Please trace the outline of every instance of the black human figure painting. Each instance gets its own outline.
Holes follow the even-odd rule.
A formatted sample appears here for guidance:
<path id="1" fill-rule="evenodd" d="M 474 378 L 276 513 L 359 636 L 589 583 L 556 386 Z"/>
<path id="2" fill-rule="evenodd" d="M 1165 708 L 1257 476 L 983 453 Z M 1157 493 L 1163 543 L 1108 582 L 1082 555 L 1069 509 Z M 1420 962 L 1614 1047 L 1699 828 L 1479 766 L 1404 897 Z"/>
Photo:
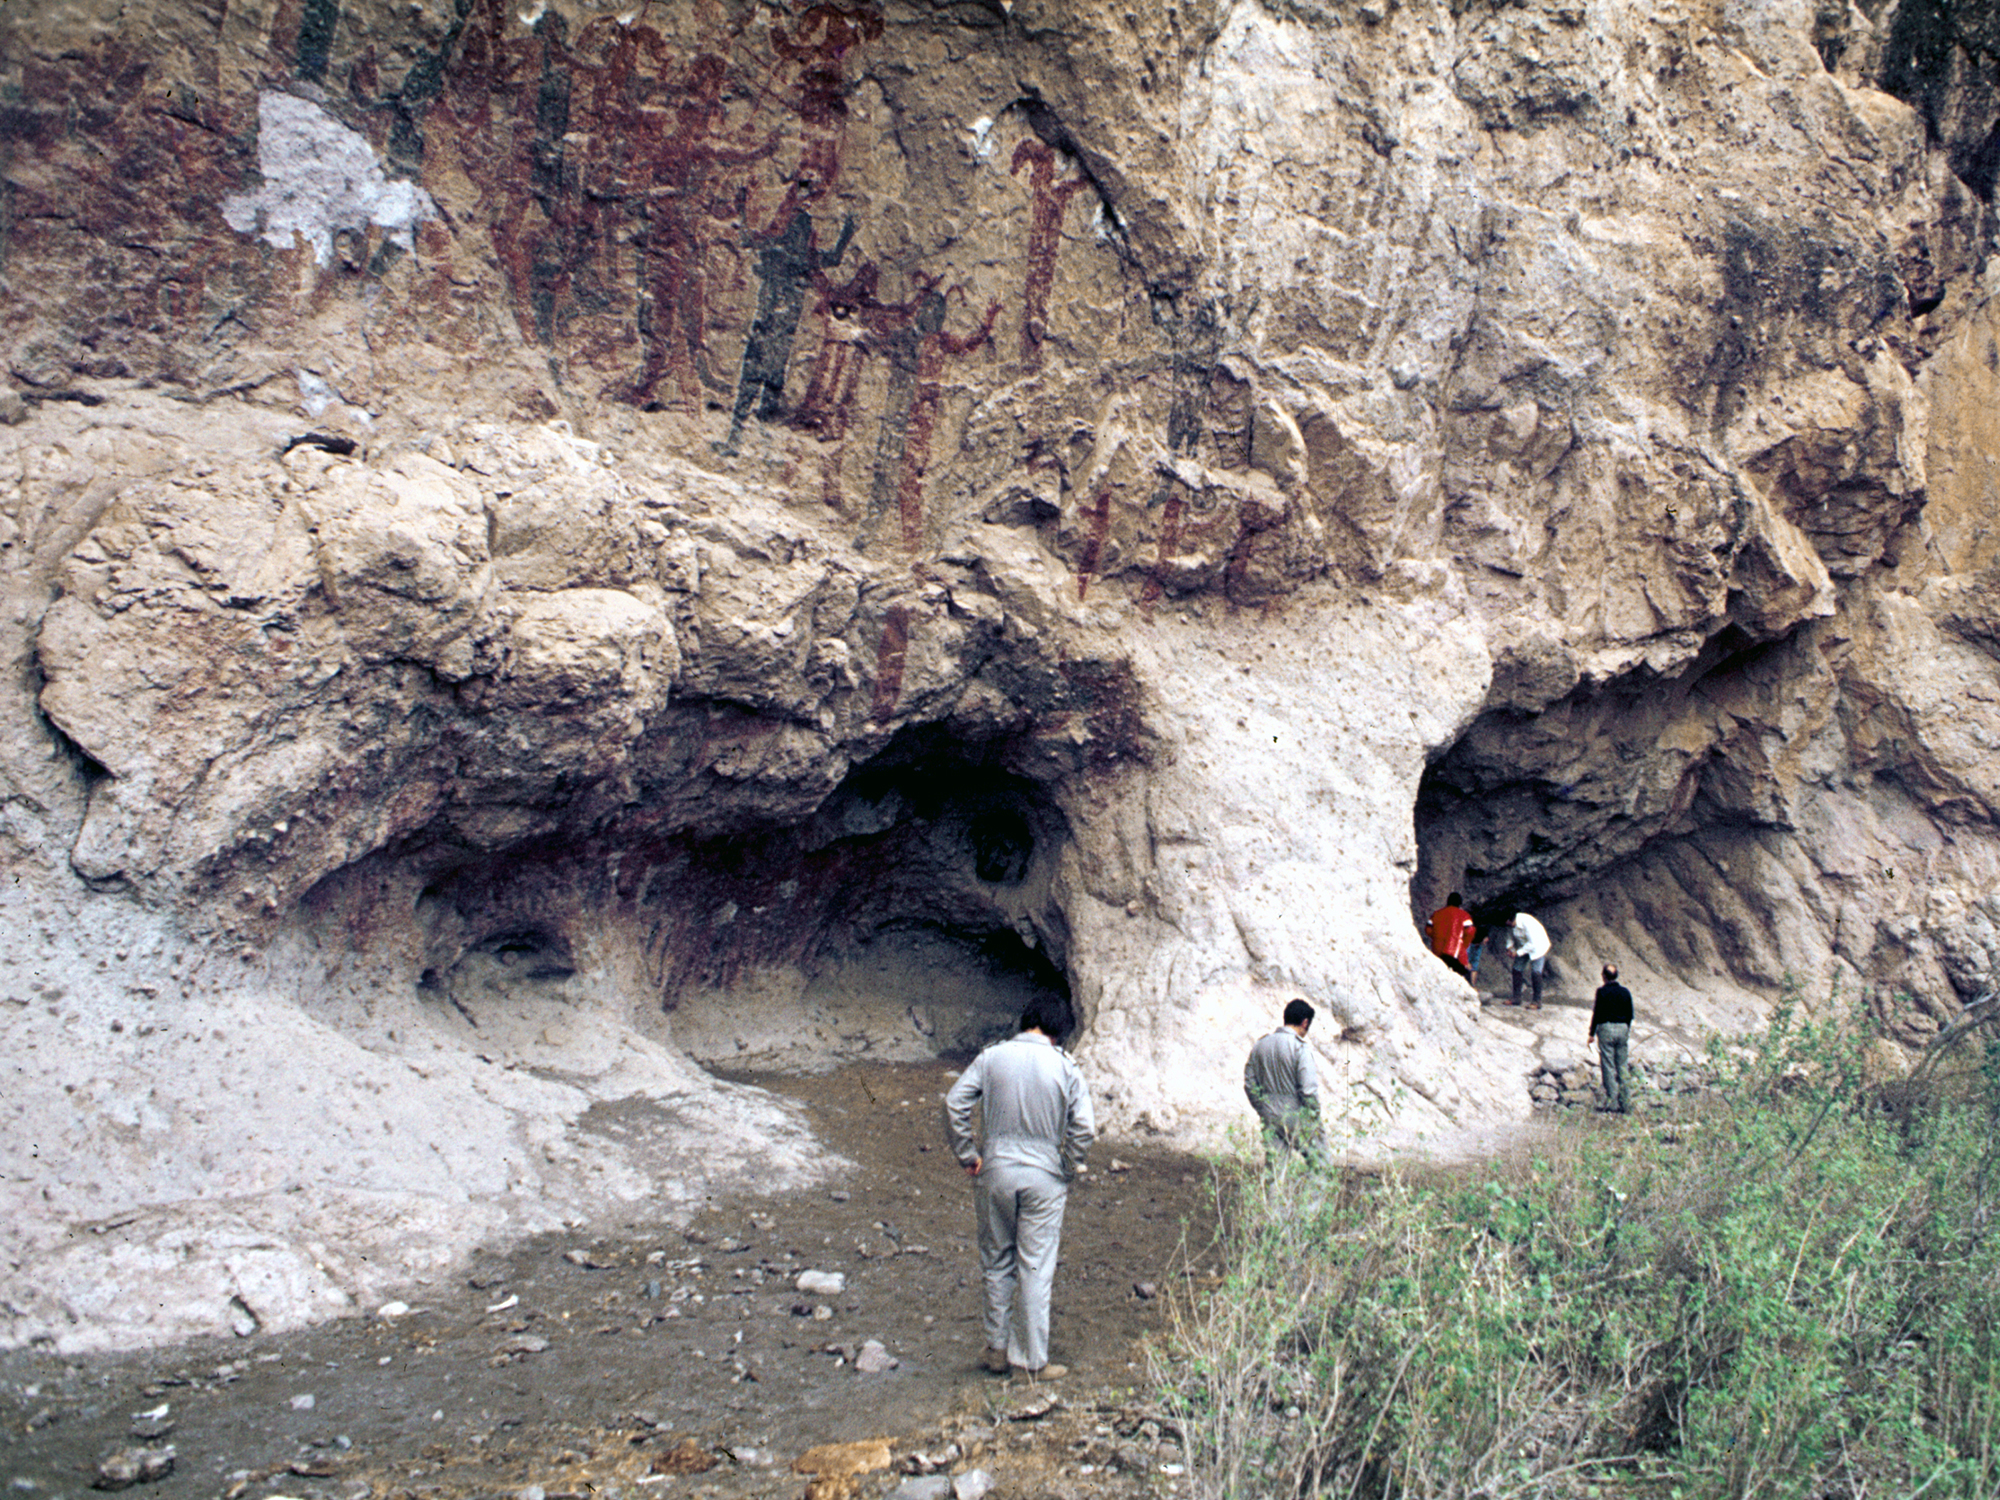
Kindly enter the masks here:
<path id="1" fill-rule="evenodd" d="M 741 371 L 729 432 L 717 450 L 727 457 L 738 451 L 743 423 L 754 403 L 760 420 L 770 421 L 782 414 L 785 377 L 806 294 L 818 274 L 840 263 L 856 229 L 851 214 L 846 218 L 836 244 L 829 251 L 817 249 L 815 225 L 803 207 L 792 209 L 782 229 L 764 239 L 758 255 L 757 272 L 760 284 L 758 310 L 745 343 Z"/>

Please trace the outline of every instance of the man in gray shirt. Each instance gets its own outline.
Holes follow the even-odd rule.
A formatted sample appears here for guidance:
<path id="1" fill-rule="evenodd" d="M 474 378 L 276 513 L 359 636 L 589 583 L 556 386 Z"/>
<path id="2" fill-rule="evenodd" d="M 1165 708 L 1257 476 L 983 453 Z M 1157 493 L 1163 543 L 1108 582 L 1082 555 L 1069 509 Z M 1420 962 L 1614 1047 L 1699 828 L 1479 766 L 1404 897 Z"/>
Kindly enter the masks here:
<path id="1" fill-rule="evenodd" d="M 1320 1141 L 1320 1108 L 1314 1056 L 1305 1039 L 1316 1011 L 1305 999 L 1295 998 L 1284 1007 L 1282 1027 L 1256 1042 L 1244 1067 L 1245 1092 L 1264 1126 L 1268 1160 L 1275 1164 L 1282 1152 L 1297 1153 L 1312 1161 L 1318 1158 Z"/>
<path id="2" fill-rule="evenodd" d="M 1043 1379 L 1057 1379 L 1068 1371 L 1048 1361 L 1050 1300 L 1069 1182 L 1096 1135 L 1089 1090 L 1078 1067 L 1054 1045 L 1065 1027 L 1061 1004 L 1052 998 L 1032 1002 L 1022 1014 L 1019 1034 L 982 1052 L 952 1086 L 945 1100 L 947 1135 L 954 1154 L 973 1179 L 985 1300 L 985 1368 L 997 1374 L 1017 1369 Z M 971 1122 L 974 1105 L 982 1106 L 982 1130 L 975 1146 Z"/>

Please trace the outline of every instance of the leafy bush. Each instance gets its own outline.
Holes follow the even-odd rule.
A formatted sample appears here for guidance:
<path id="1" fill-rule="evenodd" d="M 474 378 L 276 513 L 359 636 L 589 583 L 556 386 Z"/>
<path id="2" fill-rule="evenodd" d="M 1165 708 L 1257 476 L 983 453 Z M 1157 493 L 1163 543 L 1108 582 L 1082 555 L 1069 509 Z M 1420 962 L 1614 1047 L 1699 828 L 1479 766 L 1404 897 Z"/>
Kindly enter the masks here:
<path id="1" fill-rule="evenodd" d="M 1994 1126 L 2000 1113 L 2000 1056 L 1969 1040 L 1971 1065 L 1892 1091 L 1864 1083 L 1865 1036 L 1845 1012 L 1815 1022 L 1786 1007 L 1754 1047 L 1712 1050 L 1717 1085 L 1703 1102 L 1653 1129 L 1565 1124 L 1527 1160 L 1460 1170 L 1395 1170 L 1377 1179 L 1285 1166 L 1270 1176 L 1241 1156 L 1214 1175 L 1224 1276 L 1185 1299 L 1154 1371 L 1183 1430 L 1197 1491 L 1204 1496 L 1536 1496 L 1779 1497 L 1990 1497 L 2000 1492 L 2000 1243 L 1993 1231 Z"/>

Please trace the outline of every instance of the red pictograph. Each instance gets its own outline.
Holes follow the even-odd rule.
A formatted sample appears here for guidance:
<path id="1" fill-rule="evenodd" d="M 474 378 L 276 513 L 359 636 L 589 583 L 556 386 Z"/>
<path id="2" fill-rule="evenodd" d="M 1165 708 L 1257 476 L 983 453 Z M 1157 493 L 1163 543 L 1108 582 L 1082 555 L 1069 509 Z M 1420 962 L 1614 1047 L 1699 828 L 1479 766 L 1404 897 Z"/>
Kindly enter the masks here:
<path id="1" fill-rule="evenodd" d="M 964 298 L 960 287 L 948 294 L 938 291 L 935 284 L 921 279 L 915 317 L 883 342 L 891 367 L 889 389 L 878 444 L 872 514 L 877 519 L 894 503 L 904 550 L 913 555 L 921 546 L 923 529 L 923 495 L 934 433 L 943 398 L 941 376 L 946 358 L 965 356 L 988 342 L 1001 307 L 997 301 L 989 303 L 979 328 L 967 335 L 953 335 L 944 329 L 950 297 Z"/>
<path id="2" fill-rule="evenodd" d="M 1086 597 L 1089 585 L 1096 574 L 1101 560 L 1102 550 L 1109 532 L 1114 492 L 1107 486 L 1100 489 L 1094 498 L 1089 515 L 1089 525 L 1080 562 L 1078 578 L 1078 596 L 1080 601 Z"/>
<path id="3" fill-rule="evenodd" d="M 871 719 L 878 725 L 892 718 L 900 698 L 908 648 L 910 612 L 907 606 L 897 605 L 885 611 L 882 634 L 878 646 L 875 683 L 871 707 Z"/>
<path id="4" fill-rule="evenodd" d="M 1180 526 L 1186 504 L 1178 493 L 1173 493 L 1164 501 L 1158 553 L 1155 565 L 1142 590 L 1141 603 L 1150 604 L 1157 602 L 1164 592 L 1166 567 L 1178 543 Z"/>
<path id="5" fill-rule="evenodd" d="M 1041 369 L 1042 346 L 1047 330 L 1047 310 L 1052 289 L 1064 215 L 1070 199 L 1089 185 L 1082 177 L 1056 184 L 1056 152 L 1040 140 L 1023 140 L 1015 149 L 1010 170 L 1017 176 L 1025 162 L 1030 166 L 1029 183 L 1033 195 L 1022 312 L 1020 357 L 1030 371 Z"/>

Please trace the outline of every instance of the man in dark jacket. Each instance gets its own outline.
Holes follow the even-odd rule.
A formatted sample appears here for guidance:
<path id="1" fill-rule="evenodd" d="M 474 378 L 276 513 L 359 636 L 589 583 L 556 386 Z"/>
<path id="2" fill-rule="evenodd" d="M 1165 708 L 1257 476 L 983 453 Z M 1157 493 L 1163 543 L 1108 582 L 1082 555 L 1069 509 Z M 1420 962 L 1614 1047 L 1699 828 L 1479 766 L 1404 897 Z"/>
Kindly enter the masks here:
<path id="1" fill-rule="evenodd" d="M 1603 1109 L 1630 1114 L 1630 1096 L 1626 1075 L 1630 1030 L 1633 1019 L 1633 999 L 1628 989 L 1618 982 L 1618 967 L 1607 963 L 1601 971 L 1605 982 L 1596 990 L 1588 1039 L 1597 1043 L 1605 1102 Z"/>

